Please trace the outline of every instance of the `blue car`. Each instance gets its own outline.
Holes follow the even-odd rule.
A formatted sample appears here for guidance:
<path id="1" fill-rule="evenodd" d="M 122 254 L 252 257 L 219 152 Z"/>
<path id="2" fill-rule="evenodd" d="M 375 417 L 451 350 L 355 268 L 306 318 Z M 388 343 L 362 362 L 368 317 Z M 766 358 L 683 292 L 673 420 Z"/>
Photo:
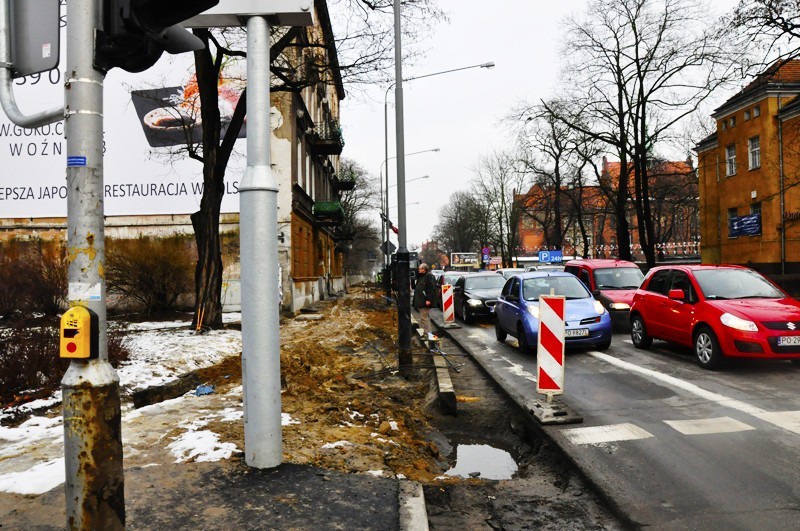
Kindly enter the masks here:
<path id="1" fill-rule="evenodd" d="M 612 328 L 610 315 L 600 302 L 596 300 L 582 282 L 570 273 L 551 271 L 536 271 L 516 275 L 507 280 L 494 308 L 496 336 L 498 341 L 504 342 L 508 335 L 518 338 L 520 352 L 527 353 L 536 350 L 539 324 L 539 296 L 553 294 L 565 297 L 565 347 L 592 347 L 603 351 L 610 346 L 612 335 Z"/>

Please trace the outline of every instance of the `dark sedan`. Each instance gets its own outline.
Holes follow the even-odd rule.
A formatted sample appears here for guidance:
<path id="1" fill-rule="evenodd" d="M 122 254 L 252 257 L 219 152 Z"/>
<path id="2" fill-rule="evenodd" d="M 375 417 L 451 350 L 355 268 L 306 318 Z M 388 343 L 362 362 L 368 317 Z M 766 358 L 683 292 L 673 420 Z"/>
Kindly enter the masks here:
<path id="1" fill-rule="evenodd" d="M 505 278 L 501 275 L 492 272 L 490 273 L 476 273 L 459 278 L 456 282 L 454 289 L 455 314 L 466 323 L 470 323 L 477 316 L 490 316 L 494 306 L 505 283 Z"/>

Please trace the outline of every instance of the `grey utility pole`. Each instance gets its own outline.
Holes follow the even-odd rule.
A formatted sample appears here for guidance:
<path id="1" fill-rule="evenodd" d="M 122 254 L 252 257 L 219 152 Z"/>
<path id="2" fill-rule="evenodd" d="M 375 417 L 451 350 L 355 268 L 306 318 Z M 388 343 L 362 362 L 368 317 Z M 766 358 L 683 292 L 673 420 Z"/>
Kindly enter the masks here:
<path id="1" fill-rule="evenodd" d="M 270 164 L 270 22 L 274 25 L 305 26 L 313 24 L 310 0 L 227 0 L 197 16 L 182 22 L 184 27 L 233 27 L 247 25 L 247 167 L 239 189 L 240 205 L 240 249 L 242 300 L 242 374 L 244 398 L 245 463 L 256 468 L 276 468 L 282 461 L 279 312 L 277 292 L 279 283 L 277 216 L 278 183 Z"/>
<path id="2" fill-rule="evenodd" d="M 240 189 L 240 230 L 242 305 L 242 358 L 244 395 L 245 460 L 248 465 L 258 468 L 277 467 L 282 461 L 280 379 L 279 307 L 276 295 L 278 286 L 277 211 L 278 182 L 270 167 L 270 54 L 269 25 L 265 17 L 252 17 L 247 20 L 247 106 L 248 110 L 247 143 L 247 167 Z"/>
<path id="3" fill-rule="evenodd" d="M 401 0 L 394 0 L 395 61 L 396 142 L 398 213 L 398 247 L 397 256 L 398 307 L 399 370 L 404 376 L 409 374 L 413 364 L 413 359 L 411 351 L 411 323 L 409 257 L 407 246 L 405 185 L 405 155 L 404 138 L 402 70 L 401 25 Z"/>
<path id="4" fill-rule="evenodd" d="M 88 307 L 97 317 L 98 350 L 96 359 L 73 360 L 62 380 L 66 479 L 66 507 L 67 527 L 73 529 L 123 529 L 125 524 L 124 490 L 119 378 L 108 361 L 106 334 L 106 292 L 103 270 L 105 261 L 103 175 L 103 73 L 93 68 L 95 28 L 101 26 L 98 0 L 70 0 L 67 4 L 67 61 L 65 79 L 65 131 L 67 151 L 68 223 L 68 259 L 69 305 Z"/>

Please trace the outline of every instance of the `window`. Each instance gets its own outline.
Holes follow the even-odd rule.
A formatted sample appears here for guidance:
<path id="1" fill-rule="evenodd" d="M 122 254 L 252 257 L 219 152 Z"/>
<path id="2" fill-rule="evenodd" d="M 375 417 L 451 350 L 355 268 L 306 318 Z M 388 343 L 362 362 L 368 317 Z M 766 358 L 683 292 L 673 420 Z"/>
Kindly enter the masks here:
<path id="1" fill-rule="evenodd" d="M 736 145 L 731 145 L 726 148 L 726 176 L 732 176 L 736 174 Z"/>
<path id="2" fill-rule="evenodd" d="M 755 106 L 753 109 L 753 116 L 756 117 L 760 116 L 760 108 L 759 106 Z"/>
<path id="3" fill-rule="evenodd" d="M 760 215 L 761 213 L 761 204 L 759 201 L 758 203 L 754 203 L 750 205 L 750 214 L 753 215 L 757 214 Z"/>
<path id="4" fill-rule="evenodd" d="M 728 211 L 728 220 L 729 234 L 729 238 L 734 238 L 733 231 L 733 225 L 732 220 L 738 216 L 738 212 L 737 208 L 729 208 Z"/>
<path id="5" fill-rule="evenodd" d="M 692 303 L 695 299 L 690 279 L 684 271 L 675 271 L 672 278 L 672 284 L 671 289 L 679 289 L 684 291 L 684 300 Z"/>
<path id="6" fill-rule="evenodd" d="M 727 123 L 724 119 L 721 123 L 722 129 L 723 131 L 727 130 Z"/>
<path id="7" fill-rule="evenodd" d="M 649 291 L 666 295 L 668 291 L 667 286 L 667 281 L 671 270 L 667 269 L 666 270 L 662 270 L 655 273 L 648 284 L 646 289 Z"/>
<path id="8" fill-rule="evenodd" d="M 746 121 L 750 120 L 751 115 L 749 110 L 745 110 L 744 113 L 744 120 Z"/>
<path id="9" fill-rule="evenodd" d="M 737 117 L 733 116 L 728 119 L 728 124 L 730 128 L 731 128 L 735 127 L 736 123 L 736 118 Z"/>
<path id="10" fill-rule="evenodd" d="M 760 168 L 761 164 L 760 159 L 760 137 L 756 136 L 751 138 L 748 140 L 749 164 L 749 169 L 756 169 Z"/>

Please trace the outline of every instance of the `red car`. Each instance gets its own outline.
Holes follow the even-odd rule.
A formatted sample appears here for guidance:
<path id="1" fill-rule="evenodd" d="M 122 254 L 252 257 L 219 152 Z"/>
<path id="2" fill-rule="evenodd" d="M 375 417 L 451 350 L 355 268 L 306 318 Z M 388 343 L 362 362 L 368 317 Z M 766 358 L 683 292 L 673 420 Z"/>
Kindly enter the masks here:
<path id="1" fill-rule="evenodd" d="M 720 367 L 726 357 L 777 359 L 789 359 L 796 363 L 800 362 L 800 303 L 754 270 L 740 266 L 677 265 L 656 267 L 649 271 L 641 287 L 635 293 L 630 312 L 632 341 L 636 348 L 648 349 L 654 338 L 693 348 L 698 361 L 702 367 L 710 369 Z"/>
<path id="2" fill-rule="evenodd" d="M 564 271 L 571 273 L 580 279 L 608 311 L 611 318 L 614 330 L 624 332 L 629 330 L 630 315 L 629 310 L 635 291 L 641 284 L 644 276 L 639 267 L 634 263 L 629 261 L 612 259 L 581 259 L 568 261 L 564 267 Z"/>

